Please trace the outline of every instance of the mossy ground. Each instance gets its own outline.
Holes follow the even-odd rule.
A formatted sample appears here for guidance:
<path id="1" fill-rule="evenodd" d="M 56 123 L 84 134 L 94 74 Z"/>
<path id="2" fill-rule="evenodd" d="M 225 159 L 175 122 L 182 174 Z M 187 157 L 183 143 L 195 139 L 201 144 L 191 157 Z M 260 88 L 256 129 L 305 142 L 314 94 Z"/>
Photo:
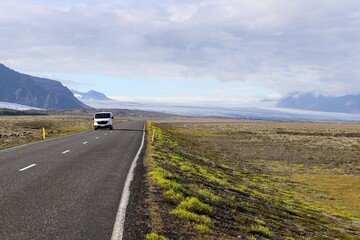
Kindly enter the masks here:
<path id="1" fill-rule="evenodd" d="M 147 161 L 150 185 L 149 192 L 150 215 L 152 220 L 150 226 L 154 235 L 171 239 L 360 239 L 360 233 L 360 190 L 360 172 L 358 168 L 360 160 L 360 129 L 360 125 L 312 124 L 257 122 L 239 122 L 237 123 L 192 123 L 160 124 L 148 123 L 148 148 Z M 151 140 L 155 129 L 154 143 Z"/>

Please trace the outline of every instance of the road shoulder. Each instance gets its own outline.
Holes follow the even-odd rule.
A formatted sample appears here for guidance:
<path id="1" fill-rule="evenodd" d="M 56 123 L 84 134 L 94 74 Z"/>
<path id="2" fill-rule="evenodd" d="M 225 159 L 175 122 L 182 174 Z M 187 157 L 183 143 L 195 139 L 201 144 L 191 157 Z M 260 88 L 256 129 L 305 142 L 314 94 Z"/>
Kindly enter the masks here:
<path id="1" fill-rule="evenodd" d="M 145 161 L 144 157 L 145 155 L 146 146 L 144 146 L 141 152 L 138 163 L 135 169 L 134 174 L 134 178 L 131 184 L 130 191 L 130 195 L 129 202 L 126 213 L 126 218 L 123 236 L 123 240 L 140 239 L 144 239 L 146 234 L 150 232 L 148 225 L 148 223 L 150 220 L 148 209 L 148 205 L 146 201 L 148 182 L 147 184 Z"/>

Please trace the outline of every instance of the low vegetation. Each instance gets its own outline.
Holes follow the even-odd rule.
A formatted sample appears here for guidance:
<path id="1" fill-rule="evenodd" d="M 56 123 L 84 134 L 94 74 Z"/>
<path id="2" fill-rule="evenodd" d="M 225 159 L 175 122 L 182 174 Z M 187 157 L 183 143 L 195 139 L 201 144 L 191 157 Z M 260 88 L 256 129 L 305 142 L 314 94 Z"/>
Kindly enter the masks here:
<path id="1" fill-rule="evenodd" d="M 0 117 L 0 150 L 6 148 L 12 147 L 18 145 L 42 140 L 42 128 L 45 128 L 47 138 L 51 138 L 73 133 L 84 131 L 92 129 L 91 121 L 91 117 L 69 116 L 47 116 L 19 116 L 15 117 L 11 116 L 4 116 Z"/>
<path id="2" fill-rule="evenodd" d="M 149 183 L 149 194 L 148 203 L 150 207 L 151 233 L 147 235 L 147 239 L 360 239 L 360 146 L 360 126 L 355 124 L 320 124 L 298 123 L 248 122 L 222 123 L 185 123 L 148 123 L 148 139 L 147 160 Z"/>

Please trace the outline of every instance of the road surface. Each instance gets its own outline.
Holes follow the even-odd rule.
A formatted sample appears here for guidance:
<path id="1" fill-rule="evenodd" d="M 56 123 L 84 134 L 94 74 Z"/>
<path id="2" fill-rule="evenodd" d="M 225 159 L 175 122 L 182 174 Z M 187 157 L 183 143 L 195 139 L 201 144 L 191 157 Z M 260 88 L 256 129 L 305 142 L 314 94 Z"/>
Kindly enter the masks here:
<path id="1" fill-rule="evenodd" d="M 106 130 L 91 131 L 0 151 L 0 239 L 111 239 L 126 179 L 131 165 L 141 145 L 143 134 L 144 122 L 130 122 L 116 127 L 112 131 Z M 132 182 L 137 182 L 136 177 Z"/>

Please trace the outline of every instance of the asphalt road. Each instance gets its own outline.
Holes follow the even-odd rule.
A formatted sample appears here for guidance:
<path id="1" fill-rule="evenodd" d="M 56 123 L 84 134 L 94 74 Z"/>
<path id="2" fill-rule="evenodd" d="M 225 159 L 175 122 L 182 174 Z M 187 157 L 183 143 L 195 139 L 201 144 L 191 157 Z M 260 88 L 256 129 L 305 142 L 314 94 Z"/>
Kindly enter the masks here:
<path id="1" fill-rule="evenodd" d="M 131 122 L 117 126 L 112 131 L 108 130 L 91 131 L 10 149 L 0 152 L 0 239 L 111 239 L 125 181 L 132 162 L 140 147 L 143 135 L 144 122 Z"/>

